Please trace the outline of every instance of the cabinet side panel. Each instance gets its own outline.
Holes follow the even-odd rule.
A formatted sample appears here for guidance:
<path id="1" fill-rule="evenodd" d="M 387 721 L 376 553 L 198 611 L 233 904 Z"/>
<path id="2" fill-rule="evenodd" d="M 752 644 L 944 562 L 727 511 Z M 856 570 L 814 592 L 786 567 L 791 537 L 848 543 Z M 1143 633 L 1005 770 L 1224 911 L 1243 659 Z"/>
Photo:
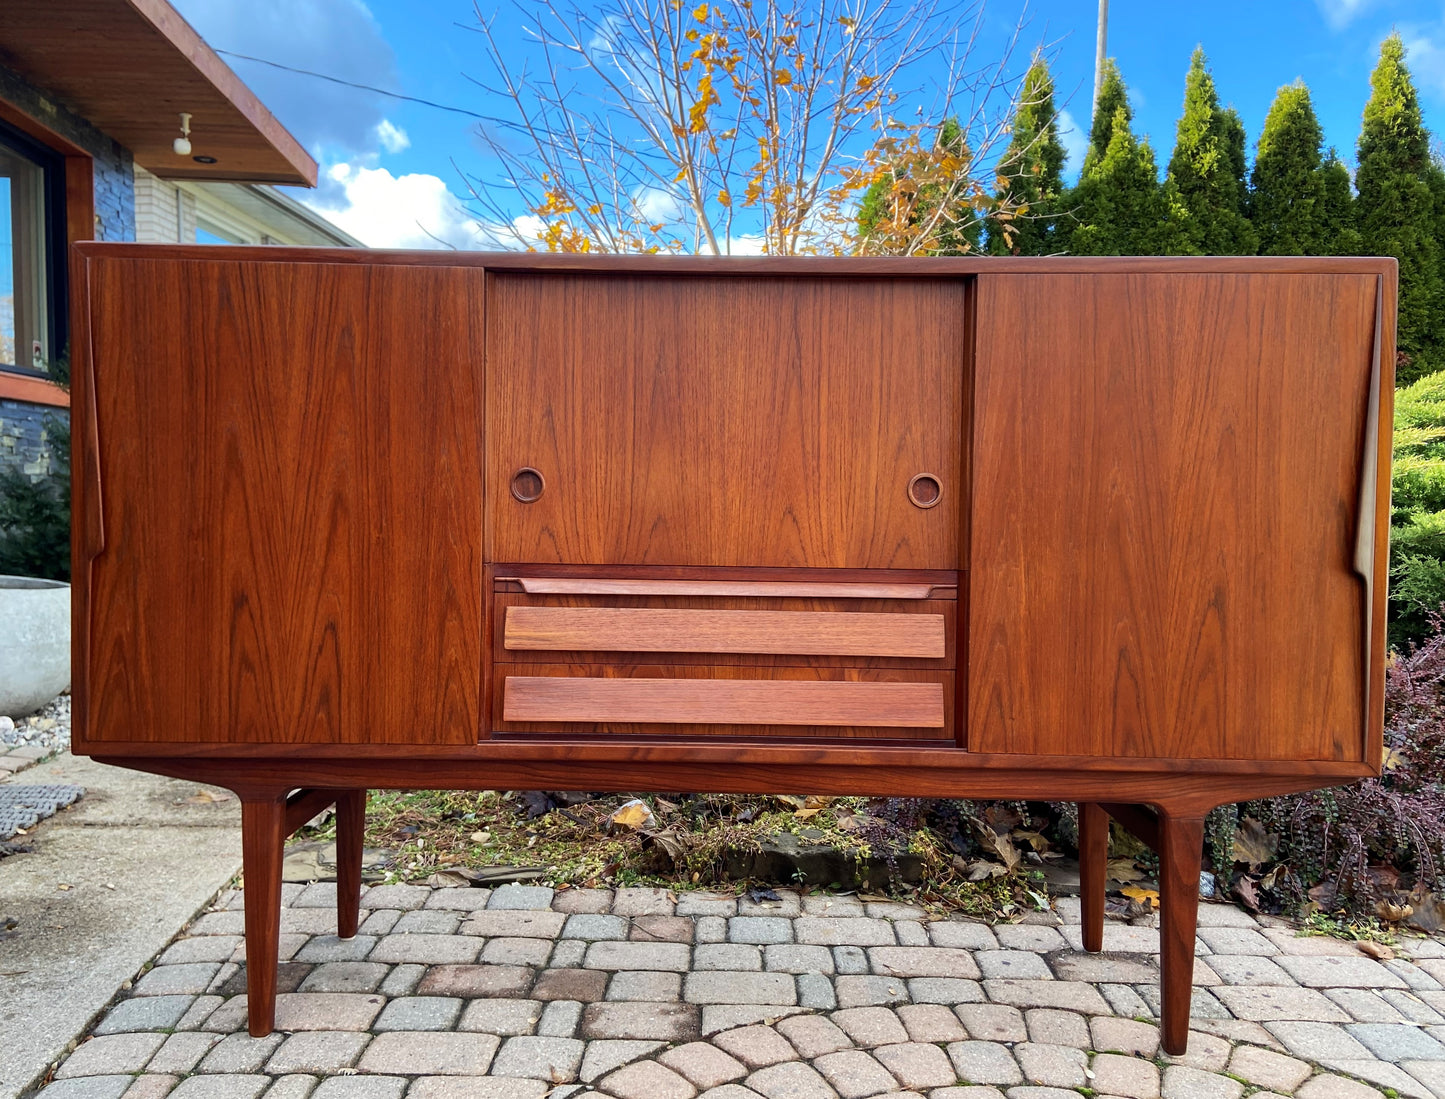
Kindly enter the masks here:
<path id="1" fill-rule="evenodd" d="M 982 277 L 979 282 L 969 645 L 969 748 L 983 752 L 1292 760 L 1361 760 L 1364 740 L 1363 591 L 1352 570 L 1377 283 L 1373 275 L 1113 274 Z"/>
<path id="2" fill-rule="evenodd" d="M 482 382 L 479 369 L 483 300 L 481 270 L 230 261 L 93 259 L 91 319 L 105 544 L 91 566 L 89 742 L 125 741 L 469 744 L 479 728 L 481 650 Z"/>
<path id="3" fill-rule="evenodd" d="M 921 569 L 955 569 L 958 563 L 959 515 L 966 502 L 959 452 L 966 331 L 964 280 L 679 277 L 497 274 L 492 279 L 488 331 L 490 560 L 543 563 Z M 518 502 L 509 490 L 513 473 L 524 466 L 540 471 L 546 486 L 534 503 Z M 930 473 L 943 487 L 934 507 L 917 507 L 907 498 L 911 477 Z"/>

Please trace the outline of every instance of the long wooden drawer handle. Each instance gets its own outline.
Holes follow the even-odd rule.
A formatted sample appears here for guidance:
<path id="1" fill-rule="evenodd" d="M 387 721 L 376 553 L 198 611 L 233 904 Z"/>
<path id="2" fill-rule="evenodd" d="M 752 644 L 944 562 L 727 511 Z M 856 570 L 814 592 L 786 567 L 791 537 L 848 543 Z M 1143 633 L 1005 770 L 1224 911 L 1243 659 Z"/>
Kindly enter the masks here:
<path id="1" fill-rule="evenodd" d="M 505 611 L 504 648 L 514 650 L 795 654 L 942 659 L 946 654 L 945 623 L 942 614 L 900 613 L 592 608 L 511 606 Z"/>
<path id="2" fill-rule="evenodd" d="M 584 722 L 889 727 L 941 728 L 945 721 L 942 683 L 875 683 L 871 682 L 553 677 L 509 676 L 504 683 L 503 719 L 512 722 Z"/>
<path id="3" fill-rule="evenodd" d="M 517 582 L 524 592 L 531 594 L 742 597 L 775 598 L 924 599 L 932 597 L 935 593 L 951 595 L 954 587 L 925 583 L 889 582 L 752 581 L 671 580 L 604 578 L 566 578 L 497 576 L 498 582 Z"/>

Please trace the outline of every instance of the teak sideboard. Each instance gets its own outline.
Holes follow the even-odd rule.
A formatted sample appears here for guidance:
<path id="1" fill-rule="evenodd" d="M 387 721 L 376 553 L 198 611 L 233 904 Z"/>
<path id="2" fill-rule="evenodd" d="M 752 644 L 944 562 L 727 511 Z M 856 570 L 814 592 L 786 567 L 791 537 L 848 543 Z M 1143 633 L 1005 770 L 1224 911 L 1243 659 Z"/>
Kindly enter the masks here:
<path id="1" fill-rule="evenodd" d="M 1387 259 L 691 259 L 81 244 L 74 261 L 74 749 L 108 762 L 230 787 L 242 800 L 250 1033 L 273 1028 L 282 842 L 322 806 L 338 804 L 340 934 L 355 934 L 366 788 L 523 788 L 1035 798 L 1080 802 L 1084 945 L 1101 949 L 1109 817 L 1142 836 L 1160 855 L 1163 1048 L 1186 1046 L 1204 814 L 1219 804 L 1375 775 L 1381 761 L 1396 265 Z"/>

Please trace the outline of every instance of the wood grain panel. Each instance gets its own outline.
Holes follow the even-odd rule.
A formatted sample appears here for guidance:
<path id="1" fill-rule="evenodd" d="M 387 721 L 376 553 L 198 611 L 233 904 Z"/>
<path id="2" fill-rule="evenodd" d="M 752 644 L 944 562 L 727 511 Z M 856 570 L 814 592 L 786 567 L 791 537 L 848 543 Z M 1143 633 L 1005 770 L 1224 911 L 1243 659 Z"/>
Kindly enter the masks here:
<path id="1" fill-rule="evenodd" d="M 531 664 L 496 665 L 492 707 L 497 735 L 520 733 L 567 735 L 727 739 L 844 740 L 917 740 L 942 745 L 952 739 L 954 672 L 913 669 L 836 668 L 619 663 Z M 529 707 L 535 698 L 555 717 L 522 717 L 543 712 Z"/>
<path id="2" fill-rule="evenodd" d="M 791 665 L 817 667 L 927 668 L 952 669 L 957 663 L 959 604 L 956 599 L 904 600 L 879 600 L 680 596 L 607 596 L 533 595 L 497 591 L 490 605 L 493 616 L 491 659 L 502 664 L 540 659 L 563 663 L 609 663 L 616 660 L 618 651 L 667 651 L 669 662 L 690 665 Z M 542 608 L 568 615 L 577 610 L 669 611 L 711 616 L 723 612 L 823 615 L 829 623 L 856 615 L 917 619 L 942 618 L 943 649 L 935 656 L 824 655 L 819 651 L 789 653 L 706 649 L 682 634 L 677 642 L 688 647 L 657 650 L 623 650 L 604 648 L 581 648 L 532 651 L 508 647 L 505 628 L 513 612 L 525 608 Z M 929 627 L 903 624 L 888 627 L 909 638 L 926 632 Z M 805 636 L 798 647 L 817 645 Z M 846 633 L 857 633 L 844 622 L 840 628 Z"/>
<path id="3" fill-rule="evenodd" d="M 932 584 L 787 581 L 687 580 L 542 577 L 498 577 L 498 583 L 515 583 L 521 590 L 530 594 L 676 596 L 823 598 L 829 599 L 920 599 L 949 597 L 949 593 Z"/>
<path id="4" fill-rule="evenodd" d="M 843 655 L 942 659 L 946 651 L 943 615 L 933 614 L 844 613 L 832 612 L 521 607 L 508 608 L 504 628 L 504 646 L 511 650 L 590 650 L 616 652 L 678 652 Z"/>
<path id="5" fill-rule="evenodd" d="M 1362 591 L 1352 571 L 1377 279 L 1372 275 L 1295 274 L 1001 275 L 980 281 L 975 417 L 968 747 L 981 752 L 1321 760 L 1361 760 L 1363 722 Z M 1049 324 L 1036 323 L 1040 301 L 1048 302 Z"/>
<path id="6" fill-rule="evenodd" d="M 104 547 L 91 566 L 88 740 L 469 744 L 477 736 L 483 642 L 480 538 L 482 518 L 481 385 L 471 362 L 482 335 L 482 274 L 464 270 L 257 263 L 213 257 L 210 262 L 91 259 L 91 333 Z"/>
<path id="7" fill-rule="evenodd" d="M 508 675 L 504 684 L 503 719 L 511 721 L 536 721 L 695 724 L 700 723 L 829 726 L 878 726 L 940 728 L 944 725 L 943 687 L 936 683 L 920 684 L 725 680 L 625 679 L 566 677 L 524 677 Z"/>
<path id="8" fill-rule="evenodd" d="M 961 421 L 968 340 L 963 280 L 583 276 L 496 275 L 489 278 L 488 379 L 489 560 L 543 563 L 956 569 L 959 543 Z M 925 511 L 907 501 L 907 482 L 925 470 L 942 478 L 942 502 Z M 521 466 L 540 470 L 547 488 L 536 503 L 520 503 L 508 490 L 512 476 Z"/>

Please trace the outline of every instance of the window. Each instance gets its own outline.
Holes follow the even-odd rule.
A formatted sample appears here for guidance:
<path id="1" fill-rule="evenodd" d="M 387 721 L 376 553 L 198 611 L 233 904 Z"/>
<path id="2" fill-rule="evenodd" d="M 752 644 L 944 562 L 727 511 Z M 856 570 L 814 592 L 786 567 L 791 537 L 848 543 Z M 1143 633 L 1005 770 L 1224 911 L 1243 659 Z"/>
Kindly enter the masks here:
<path id="1" fill-rule="evenodd" d="M 0 370 L 45 373 L 53 360 L 61 354 L 65 321 L 64 218 L 63 161 L 57 154 L 10 127 L 0 124 Z"/>

